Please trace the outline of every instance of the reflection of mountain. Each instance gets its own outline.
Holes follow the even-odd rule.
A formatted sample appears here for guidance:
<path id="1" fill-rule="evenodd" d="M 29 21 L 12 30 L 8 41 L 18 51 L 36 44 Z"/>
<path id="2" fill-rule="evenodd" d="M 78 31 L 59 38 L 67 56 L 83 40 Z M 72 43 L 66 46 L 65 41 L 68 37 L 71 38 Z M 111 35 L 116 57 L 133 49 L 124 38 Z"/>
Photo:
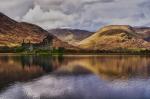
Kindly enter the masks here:
<path id="1" fill-rule="evenodd" d="M 82 69 L 85 68 L 85 70 L 91 71 L 92 73 L 96 74 L 105 79 L 122 78 L 126 79 L 127 78 L 138 76 L 138 77 L 142 76 L 143 77 L 148 77 L 150 74 L 150 59 L 149 57 L 131 56 L 104 56 L 92 57 L 88 56 L 90 57 L 77 57 L 72 59 L 70 58 L 66 59 L 69 61 L 66 65 L 65 63 L 64 66 L 68 66 L 69 67 L 64 67 L 68 70 L 72 72 L 76 72 L 77 68 L 76 70 L 77 66 L 79 70 L 80 67 L 82 67 Z"/>
<path id="2" fill-rule="evenodd" d="M 53 58 L 49 56 L 0 56 L 0 82 L 0 88 L 3 87 L 7 86 L 10 83 L 12 83 L 16 81 L 26 81 L 40 76 L 46 73 L 49 73 L 53 71 L 59 67 L 60 67 L 63 60 L 63 58 L 61 57 L 53 57 Z"/>
<path id="3" fill-rule="evenodd" d="M 14 64 L 18 64 L 18 65 L 23 67 L 21 68 L 36 66 L 36 67 L 40 67 L 43 71 L 44 72 L 51 72 L 58 68 L 61 64 L 61 63 L 63 60 L 63 58 L 62 57 L 58 57 L 44 56 L 12 56 L 8 57 L 7 56 L 3 57 L 0 57 L 0 60 L 2 60 L 6 62 L 7 64 L 9 60 L 10 61 L 13 61 Z"/>
<path id="4" fill-rule="evenodd" d="M 0 76 L 1 74 L 0 79 L 0 88 L 3 87 L 7 86 L 6 85 L 15 81 L 25 81 L 33 78 L 38 77 L 44 73 L 44 72 L 41 67 L 39 67 L 35 65 L 22 67 L 20 62 L 13 60 L 9 57 L 2 57 L 1 55 L 0 60 Z"/>
<path id="5" fill-rule="evenodd" d="M 61 66 L 61 61 L 63 61 L 63 58 L 59 57 L 44 56 L 21 56 L 21 59 L 20 60 L 22 64 L 22 66 L 30 66 L 35 65 L 40 67 L 44 70 L 43 71 L 47 72 L 51 72 L 55 70 L 56 69 Z"/>
<path id="6" fill-rule="evenodd" d="M 1 63 L 0 71 L 1 75 L 6 75 L 6 70 L 8 74 L 8 75 L 13 78 L 11 74 L 13 73 L 15 75 L 17 74 L 13 72 L 21 73 L 19 74 L 23 75 L 25 74 L 27 75 L 33 73 L 32 76 L 33 74 L 37 75 L 41 73 L 49 73 L 54 71 L 57 70 L 57 73 L 64 74 L 62 73 L 71 74 L 79 74 L 77 75 L 93 73 L 102 77 L 103 78 L 109 78 L 107 79 L 114 78 L 128 78 L 137 76 L 148 77 L 150 74 L 150 58 L 145 56 L 146 57 L 138 56 L 93 56 L 79 57 L 81 56 L 76 57 L 70 56 L 60 57 L 40 56 L 19 56 L 7 57 L 1 56 L 0 59 L 0 65 Z"/>
<path id="7" fill-rule="evenodd" d="M 15 81 L 25 81 L 33 78 L 38 77 L 43 74 L 49 73 L 58 74 L 65 76 L 64 74 L 69 75 L 85 75 L 90 74 L 92 73 L 97 75 L 104 79 L 110 80 L 115 78 L 120 79 L 126 79 L 134 77 L 140 77 L 144 78 L 150 76 L 150 57 L 142 56 L 68 56 L 60 57 L 40 56 L 0 56 L 0 78 L 1 82 L 0 83 L 0 87 L 6 86 L 5 85 Z"/>

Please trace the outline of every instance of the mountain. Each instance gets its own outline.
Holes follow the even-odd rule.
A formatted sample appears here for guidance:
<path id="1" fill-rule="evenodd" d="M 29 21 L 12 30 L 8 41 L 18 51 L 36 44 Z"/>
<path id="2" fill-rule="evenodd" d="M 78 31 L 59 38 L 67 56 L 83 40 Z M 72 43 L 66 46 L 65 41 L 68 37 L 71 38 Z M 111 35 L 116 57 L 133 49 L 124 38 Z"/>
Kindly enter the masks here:
<path id="1" fill-rule="evenodd" d="M 142 35 L 143 37 L 146 41 L 150 41 L 150 27 L 134 27 L 135 32 Z"/>
<path id="2" fill-rule="evenodd" d="M 52 38 L 53 40 L 52 46 L 55 47 L 63 47 L 67 49 L 78 49 L 79 46 L 79 48 L 89 50 L 104 50 L 123 49 L 150 49 L 150 28 L 148 27 L 134 27 L 127 25 L 114 25 L 106 26 L 102 28 L 95 33 L 89 32 L 89 31 L 73 29 L 54 29 L 47 31 L 36 25 L 28 23 L 22 22 L 18 22 L 8 17 L 2 13 L 0 13 L 0 47 L 13 47 L 20 46 L 24 40 L 25 44 L 26 43 L 30 42 L 34 44 L 42 44 L 43 40 L 45 40 L 45 38 Z M 77 47 L 75 47 L 75 43 L 76 45 Z"/>
<path id="3" fill-rule="evenodd" d="M 92 35 L 94 33 L 89 31 L 77 29 L 62 29 L 56 28 L 58 29 L 53 29 L 49 30 L 49 34 L 50 33 L 54 35 L 63 41 L 68 42 L 70 44 L 75 44 L 80 41 Z"/>
<path id="4" fill-rule="evenodd" d="M 39 27 L 35 25 L 27 23 L 21 22 L 17 22 L 11 19 L 5 15 L 1 13 L 0 14 L 0 24 L 1 22 L 0 27 L 0 46 L 7 46 L 11 47 L 15 46 L 19 46 L 22 42 L 24 39 L 26 42 L 31 41 L 33 43 L 38 43 L 42 41 L 42 39 L 46 37 L 47 33 L 46 31 Z"/>
<path id="5" fill-rule="evenodd" d="M 47 39 L 47 36 L 51 36 L 53 39 L 53 47 L 64 47 L 70 49 L 75 48 L 74 46 L 70 45 L 67 43 L 60 40 L 55 36 L 49 33 L 45 30 L 38 26 L 33 24 L 23 22 L 19 22 L 15 21 L 2 13 L 0 13 L 0 47 L 6 47 L 4 46 L 11 47 L 20 46 L 24 40 L 25 43 L 31 42 L 32 43 L 38 43 L 42 42 L 46 37 Z"/>
<path id="6" fill-rule="evenodd" d="M 95 33 L 91 36 L 85 39 L 78 43 L 79 47 L 86 49 L 95 50 L 105 50 L 122 49 L 150 49 L 150 43 L 144 39 L 143 35 L 145 35 L 141 33 L 137 33 L 138 30 L 133 27 L 126 25 L 109 25 L 111 26 L 106 26 L 102 28 Z"/>

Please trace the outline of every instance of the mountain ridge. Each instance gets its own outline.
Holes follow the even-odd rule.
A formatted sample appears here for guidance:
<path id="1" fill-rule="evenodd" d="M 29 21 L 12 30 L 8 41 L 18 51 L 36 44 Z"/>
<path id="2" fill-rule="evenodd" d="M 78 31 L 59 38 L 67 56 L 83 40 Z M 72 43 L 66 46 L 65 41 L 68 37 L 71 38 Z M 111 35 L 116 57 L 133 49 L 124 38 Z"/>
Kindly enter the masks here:
<path id="1" fill-rule="evenodd" d="M 123 49 L 132 49 L 136 48 L 137 50 L 137 48 L 142 49 L 142 48 L 146 49 L 150 49 L 150 43 L 142 38 L 144 37 L 142 36 L 138 33 L 136 33 L 133 27 L 126 25 L 109 25 L 111 26 L 106 26 L 102 28 L 95 33 L 91 36 L 90 37 L 85 39 L 78 44 L 81 48 L 85 49 L 96 50 L 110 50 L 122 48 Z"/>
<path id="2" fill-rule="evenodd" d="M 124 49 L 146 49 L 150 50 L 150 28 L 148 27 L 133 27 L 129 25 L 113 25 L 105 26 L 94 33 L 89 31 L 77 29 L 64 29 L 58 28 L 47 31 L 36 25 L 30 23 L 22 22 L 18 22 L 12 19 L 1 13 L 0 14 L 0 23 L 1 21 L 0 28 L 0 47 L 6 46 L 10 47 L 21 46 L 22 42 L 28 43 L 29 42 L 34 44 L 37 43 L 41 43 L 47 36 L 51 36 L 53 39 L 52 47 L 62 47 L 75 50 L 75 49 L 88 50 L 105 50 Z"/>
<path id="3" fill-rule="evenodd" d="M 92 35 L 94 33 L 86 30 L 77 29 L 63 28 L 57 28 L 55 29 L 48 30 L 48 32 L 54 35 L 63 41 L 64 41 L 70 44 L 75 44 L 80 41 Z"/>
<path id="4" fill-rule="evenodd" d="M 52 45 L 54 47 L 63 47 L 70 49 L 70 48 L 72 49 L 77 48 L 67 43 L 62 41 L 52 34 L 48 33 L 49 32 L 36 25 L 30 23 L 24 22 L 19 22 L 15 21 L 2 13 L 0 13 L 0 24 L 1 22 L 0 27 L 0 47 L 11 47 L 22 46 L 20 45 L 24 42 L 23 41 L 26 43 L 28 43 L 29 42 L 34 44 L 35 43 L 39 43 L 43 41 L 47 36 L 49 36 L 53 37 L 54 41 Z"/>

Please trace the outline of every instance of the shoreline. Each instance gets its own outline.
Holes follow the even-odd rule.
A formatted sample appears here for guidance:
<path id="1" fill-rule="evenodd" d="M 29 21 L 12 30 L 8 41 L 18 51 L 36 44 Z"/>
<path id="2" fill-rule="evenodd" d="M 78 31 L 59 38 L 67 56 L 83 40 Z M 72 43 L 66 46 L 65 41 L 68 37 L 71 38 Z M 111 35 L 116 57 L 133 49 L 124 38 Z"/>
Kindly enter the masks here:
<path id="1" fill-rule="evenodd" d="M 97 56 L 106 55 L 104 56 L 111 55 L 125 55 L 130 56 L 131 55 L 144 56 L 150 56 L 150 53 L 71 53 L 57 54 L 43 53 L 36 53 L 38 54 L 32 53 L 0 53 L 0 56 L 10 55 L 13 56 L 28 55 L 44 55 L 57 56 Z"/>

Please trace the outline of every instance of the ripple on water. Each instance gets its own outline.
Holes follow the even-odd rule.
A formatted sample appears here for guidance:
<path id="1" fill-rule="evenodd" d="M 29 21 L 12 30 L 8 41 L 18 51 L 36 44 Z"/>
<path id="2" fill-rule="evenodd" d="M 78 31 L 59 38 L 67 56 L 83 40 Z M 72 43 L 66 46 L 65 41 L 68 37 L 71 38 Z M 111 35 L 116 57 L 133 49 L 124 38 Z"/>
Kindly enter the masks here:
<path id="1" fill-rule="evenodd" d="M 27 83 L 18 83 L 13 86 L 9 87 L 5 92 L 1 93 L 0 98 L 1 99 L 149 99 L 150 97 L 150 87 L 149 82 L 150 84 L 150 79 L 146 80 L 140 80 L 140 79 L 124 81 L 123 80 L 119 80 L 108 82 L 101 80 L 97 76 L 93 75 L 71 76 L 60 76 L 60 77 L 52 75 L 48 75 L 50 76 L 44 76 L 34 81 Z"/>

